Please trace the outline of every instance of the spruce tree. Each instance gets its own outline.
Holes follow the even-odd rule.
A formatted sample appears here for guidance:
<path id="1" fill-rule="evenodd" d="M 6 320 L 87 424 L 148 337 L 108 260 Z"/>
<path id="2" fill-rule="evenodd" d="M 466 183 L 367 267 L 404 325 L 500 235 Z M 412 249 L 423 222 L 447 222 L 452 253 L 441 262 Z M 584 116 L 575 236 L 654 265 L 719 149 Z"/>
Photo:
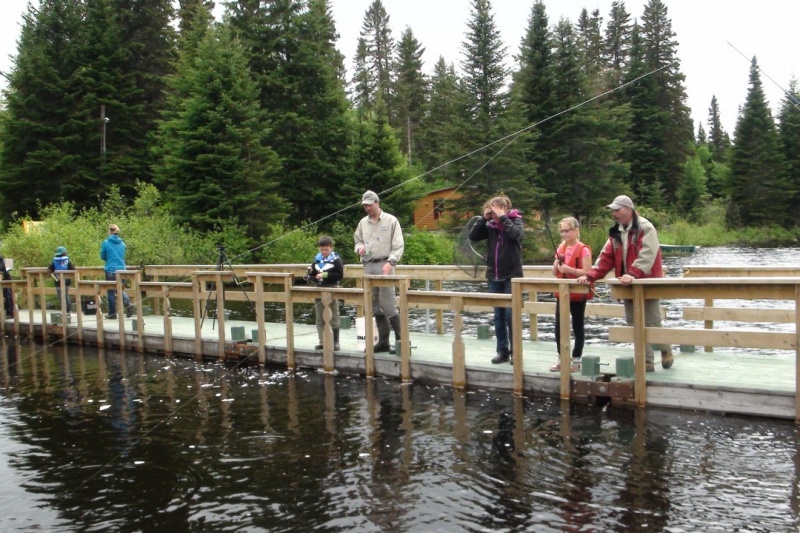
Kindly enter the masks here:
<path id="1" fill-rule="evenodd" d="M 36 10 L 31 4 L 24 16 L 17 53 L 11 71 L 7 76 L 8 85 L 5 91 L 6 114 L 2 126 L 2 157 L 0 161 L 0 199 L 4 222 L 9 222 L 14 215 L 38 217 L 40 207 L 67 198 L 66 189 L 75 179 L 77 164 L 74 145 L 85 137 L 91 140 L 97 170 L 100 152 L 100 122 L 98 114 L 94 115 L 94 124 L 86 131 L 75 131 L 71 122 L 79 105 L 69 93 L 72 76 L 82 68 L 78 36 L 84 23 L 83 7 L 70 0 L 43 0 Z"/>
<path id="2" fill-rule="evenodd" d="M 576 36 L 568 20 L 562 19 L 557 26 L 554 34 L 555 50 L 552 67 L 555 77 L 554 93 L 557 99 L 566 109 L 575 108 L 550 120 L 550 126 L 537 141 L 537 149 L 543 161 L 539 167 L 545 189 L 552 197 L 550 204 L 579 218 L 592 214 L 608 201 L 602 200 L 610 192 L 622 189 L 622 179 L 627 175 L 627 166 L 621 159 L 622 144 L 619 139 L 623 136 L 627 122 L 626 108 L 615 107 L 608 101 L 595 101 L 576 107 L 587 99 L 589 83 L 581 61 L 581 53 L 577 46 Z"/>
<path id="3" fill-rule="evenodd" d="M 451 164 L 446 164 L 458 158 L 469 151 L 471 147 L 465 141 L 466 131 L 470 126 L 465 119 L 466 98 L 458 75 L 453 64 L 447 64 L 441 55 L 434 67 L 430 83 L 430 94 L 425 115 L 422 120 L 420 149 L 418 159 L 429 173 L 426 177 L 428 181 L 439 184 L 443 187 L 460 184 L 466 177 L 466 169 L 462 160 Z"/>
<path id="4" fill-rule="evenodd" d="M 632 34 L 632 25 L 630 21 L 630 15 L 627 11 L 623 1 L 614 1 L 609 15 L 609 21 L 606 27 L 604 49 L 605 65 L 611 70 L 614 82 L 612 86 L 618 86 L 629 66 Z"/>
<path id="5" fill-rule="evenodd" d="M 411 28 L 406 28 L 402 35 L 397 47 L 397 60 L 394 67 L 394 74 L 395 84 L 394 89 L 396 114 L 395 123 L 399 136 L 401 149 L 407 156 L 407 160 L 411 163 L 415 157 L 416 148 L 419 144 L 417 140 L 424 111 L 427 97 L 427 78 L 422 69 L 423 65 L 422 56 L 425 50 L 414 36 Z"/>
<path id="6" fill-rule="evenodd" d="M 786 162 L 772 116 L 768 106 L 759 74 L 757 62 L 755 56 L 751 62 L 748 94 L 736 126 L 735 136 L 736 142 L 731 149 L 730 166 L 730 202 L 727 217 L 728 223 L 733 227 L 749 226 L 782 225 L 793 222 L 793 216 L 788 213 L 789 201 L 796 192 L 786 177 Z"/>
<path id="7" fill-rule="evenodd" d="M 727 149 L 730 147 L 730 141 L 722 126 L 719 107 L 717 99 L 713 94 L 709 110 L 708 120 L 709 130 L 708 139 L 710 151 L 713 159 L 718 162 L 725 162 Z"/>
<path id="8" fill-rule="evenodd" d="M 358 53 L 363 52 L 363 64 L 370 95 L 367 103 L 374 105 L 362 110 L 373 110 L 375 102 L 381 101 L 386 105 L 381 107 L 387 112 L 391 121 L 394 117 L 393 98 L 392 64 L 395 53 L 395 44 L 390 26 L 390 18 L 381 0 L 373 0 L 365 14 L 359 39 L 363 39 L 364 49 L 359 49 Z M 365 75 L 357 70 L 358 80 L 353 81 L 362 82 Z"/>
<path id="9" fill-rule="evenodd" d="M 787 166 L 787 174 L 789 185 L 795 192 L 792 198 L 789 211 L 794 224 L 800 224 L 800 173 L 800 93 L 797 87 L 797 81 L 793 78 L 790 83 L 788 92 L 783 100 L 779 114 L 779 131 L 780 143 Z"/>
<path id="10" fill-rule="evenodd" d="M 583 52 L 581 53 L 583 70 L 590 84 L 601 86 L 599 77 L 604 67 L 605 57 L 604 43 L 602 33 L 602 20 L 599 10 L 594 10 L 590 16 L 586 9 L 582 9 L 577 25 L 577 47 Z"/>
<path id="11" fill-rule="evenodd" d="M 281 222 L 286 215 L 288 207 L 278 194 L 276 184 L 280 166 L 278 157 L 266 144 L 268 133 L 258 101 L 258 89 L 250 76 L 245 53 L 226 24 L 208 30 L 198 49 L 184 61 L 178 74 L 173 80 L 173 105 L 176 110 L 172 118 L 161 123 L 158 139 L 155 170 L 178 219 L 199 230 L 213 230 L 223 223 L 232 220 L 247 228 L 247 235 L 254 239 L 261 238 L 270 223 Z"/>
<path id="12" fill-rule="evenodd" d="M 674 201 L 694 136 L 683 84 L 684 76 L 680 71 L 676 53 L 678 45 L 667 14 L 667 8 L 662 0 L 649 0 L 644 10 L 639 36 L 639 42 L 632 45 L 632 53 L 637 55 L 627 77 L 628 82 L 643 74 L 648 76 L 629 87 L 628 93 L 632 108 L 633 122 L 631 133 L 631 174 L 634 180 L 634 192 L 638 202 L 656 208 L 666 207 L 666 202 Z"/>
<path id="13" fill-rule="evenodd" d="M 508 114 L 509 98 L 506 87 L 509 73 L 504 63 L 506 50 L 494 20 L 491 3 L 487 0 L 472 0 L 470 18 L 467 24 L 466 39 L 462 46 L 462 63 L 466 118 L 470 127 L 465 133 L 465 139 L 473 150 L 485 147 L 485 149 L 464 160 L 463 164 L 468 175 L 477 172 L 469 183 L 469 188 L 465 190 L 464 203 L 469 203 L 473 208 L 487 197 L 502 192 L 508 194 L 517 205 L 525 206 L 531 196 L 528 181 L 530 177 L 521 151 L 506 138 L 520 127 Z M 499 143 L 493 144 L 499 139 L 505 139 Z"/>
<path id="14" fill-rule="evenodd" d="M 230 19 L 248 53 L 249 64 L 258 85 L 260 102 L 270 129 L 267 142 L 283 160 L 279 194 L 291 204 L 295 220 L 312 221 L 325 217 L 352 200 L 342 196 L 341 186 L 347 175 L 347 150 L 350 132 L 347 117 L 348 104 L 340 75 L 344 59 L 335 47 L 336 32 L 328 2 L 324 0 L 312 0 L 308 3 L 292 0 L 279 0 L 254 7 L 246 0 L 228 3 Z"/>

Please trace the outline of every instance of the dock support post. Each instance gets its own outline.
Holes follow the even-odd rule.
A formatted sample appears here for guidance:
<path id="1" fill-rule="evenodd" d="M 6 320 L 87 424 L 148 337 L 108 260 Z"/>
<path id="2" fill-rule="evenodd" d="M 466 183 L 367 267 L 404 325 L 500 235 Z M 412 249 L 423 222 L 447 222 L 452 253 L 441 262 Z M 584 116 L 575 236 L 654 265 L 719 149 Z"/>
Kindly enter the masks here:
<path id="1" fill-rule="evenodd" d="M 462 334 L 463 326 L 463 299 L 459 297 L 454 297 L 450 299 L 452 309 L 454 313 L 453 320 L 453 329 L 452 358 L 453 362 L 452 371 L 452 384 L 455 389 L 464 389 L 466 385 L 465 354 L 465 347 Z"/>

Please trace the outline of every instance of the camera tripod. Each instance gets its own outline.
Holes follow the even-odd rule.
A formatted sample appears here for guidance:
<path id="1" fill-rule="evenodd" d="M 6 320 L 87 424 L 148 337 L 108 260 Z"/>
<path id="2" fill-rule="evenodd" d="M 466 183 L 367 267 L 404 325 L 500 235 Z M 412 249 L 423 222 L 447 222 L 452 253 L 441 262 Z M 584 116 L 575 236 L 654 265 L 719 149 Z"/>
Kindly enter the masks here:
<path id="1" fill-rule="evenodd" d="M 217 302 L 220 290 L 222 293 L 222 298 L 224 302 L 225 287 L 223 282 L 222 287 L 216 287 L 216 282 L 207 282 L 207 290 L 208 292 L 201 321 L 201 329 L 207 315 L 214 313 L 212 324 L 212 330 L 215 326 L 217 315 Z M 221 272 L 227 266 L 233 274 L 233 279 L 236 285 L 240 287 L 244 282 L 238 278 L 232 265 L 228 259 L 224 245 L 217 245 L 218 255 L 216 270 Z M 245 290 L 241 289 L 246 301 L 252 305 Z M 212 292 L 214 295 L 212 300 Z"/>

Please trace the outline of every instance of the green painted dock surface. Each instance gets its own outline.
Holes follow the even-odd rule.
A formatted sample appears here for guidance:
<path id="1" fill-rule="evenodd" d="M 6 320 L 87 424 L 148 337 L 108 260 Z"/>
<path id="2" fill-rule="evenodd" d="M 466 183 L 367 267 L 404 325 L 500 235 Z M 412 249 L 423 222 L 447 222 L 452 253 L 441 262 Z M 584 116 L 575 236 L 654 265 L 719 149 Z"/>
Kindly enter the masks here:
<path id="1" fill-rule="evenodd" d="M 682 352 L 674 346 L 675 364 L 670 370 L 663 370 L 658 363 L 660 353 L 656 352 L 656 371 L 647 374 L 648 384 L 746 391 L 793 396 L 795 389 L 795 370 L 794 353 L 788 352 L 776 355 L 734 354 L 717 351 L 708 354 L 700 347 L 694 352 Z M 428 364 L 438 366 L 452 366 L 452 335 L 411 332 L 412 364 Z M 526 376 L 535 376 L 542 379 L 552 379 L 556 388 L 560 375 L 548 369 L 558 360 L 554 343 L 524 340 L 524 372 Z M 511 375 L 513 368 L 508 364 L 493 365 L 490 360 L 495 354 L 495 338 L 479 339 L 473 336 L 464 337 L 467 370 L 479 370 Z M 634 354 L 631 346 L 609 343 L 585 345 L 584 354 L 600 356 L 602 373 L 616 374 L 615 362 L 617 357 Z M 315 325 L 294 324 L 295 350 L 298 354 L 320 354 L 320 368 L 322 363 L 322 353 L 313 350 L 318 341 Z M 194 318 L 172 317 L 173 339 L 195 339 Z M 286 348 L 286 330 L 284 324 L 268 323 L 266 327 L 267 348 Z M 358 355 L 355 328 L 341 330 L 341 349 L 337 354 Z M 145 316 L 145 337 L 163 337 L 163 316 Z M 251 332 L 257 327 L 255 322 L 224 320 L 226 342 L 232 342 L 231 327 L 243 326 L 247 339 L 252 338 Z M 203 339 L 214 342 L 218 339 L 219 322 L 207 317 L 202 328 Z M 105 319 L 104 329 L 109 335 L 118 333 L 118 321 Z M 84 331 L 96 330 L 96 318 L 84 317 Z M 28 333 L 27 311 L 21 311 L 21 332 Z M 72 323 L 68 325 L 69 336 L 76 337 L 76 319 L 73 312 Z M 400 359 L 396 356 L 384 353 L 376 355 L 376 359 Z M 131 319 L 125 319 L 126 332 L 134 333 Z M 36 324 L 41 324 L 41 312 L 36 312 L 33 319 Z M 135 344 L 129 337 L 127 343 L 129 349 L 135 349 Z M 309 365 L 309 357 L 302 357 L 303 366 Z"/>

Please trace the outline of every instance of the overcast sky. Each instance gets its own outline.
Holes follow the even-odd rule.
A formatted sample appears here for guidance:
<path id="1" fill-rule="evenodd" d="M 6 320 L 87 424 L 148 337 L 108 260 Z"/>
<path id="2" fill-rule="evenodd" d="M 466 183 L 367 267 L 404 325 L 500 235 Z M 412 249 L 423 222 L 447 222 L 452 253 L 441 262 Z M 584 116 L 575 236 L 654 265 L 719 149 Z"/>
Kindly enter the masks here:
<path id="1" fill-rule="evenodd" d="M 712 96 L 717 95 L 724 128 L 733 136 L 738 110 L 745 100 L 748 84 L 749 60 L 735 51 L 728 42 L 749 58 L 755 55 L 762 70 L 786 90 L 792 77 L 800 78 L 800 57 L 796 27 L 800 21 L 800 0 L 761 0 L 757 2 L 738 0 L 667 0 L 668 12 L 679 45 L 678 56 L 686 78 L 687 102 L 696 125 L 701 120 L 705 125 Z M 470 11 L 471 0 L 383 0 L 395 39 L 399 38 L 405 27 L 410 26 L 417 39 L 426 50 L 424 57 L 426 71 L 430 72 L 440 55 L 458 67 Z M 531 13 L 534 0 L 493 0 L 492 4 L 496 24 L 507 48 L 507 63 L 512 67 Z M 349 72 L 365 12 L 373 0 L 332 0 L 333 13 L 340 36 L 339 49 L 345 55 Z M 11 67 L 9 56 L 15 56 L 19 29 L 28 0 L 0 0 L 0 71 L 7 72 Z M 545 4 L 551 27 L 563 17 L 575 22 L 584 7 L 591 13 L 597 8 L 606 23 L 612 0 L 547 0 Z M 762 82 L 775 116 L 785 93 L 762 74 Z M 628 1 L 624 3 L 633 18 L 640 18 L 645 1 Z M 0 80 L 0 86 L 5 87 L 5 80 Z"/>

